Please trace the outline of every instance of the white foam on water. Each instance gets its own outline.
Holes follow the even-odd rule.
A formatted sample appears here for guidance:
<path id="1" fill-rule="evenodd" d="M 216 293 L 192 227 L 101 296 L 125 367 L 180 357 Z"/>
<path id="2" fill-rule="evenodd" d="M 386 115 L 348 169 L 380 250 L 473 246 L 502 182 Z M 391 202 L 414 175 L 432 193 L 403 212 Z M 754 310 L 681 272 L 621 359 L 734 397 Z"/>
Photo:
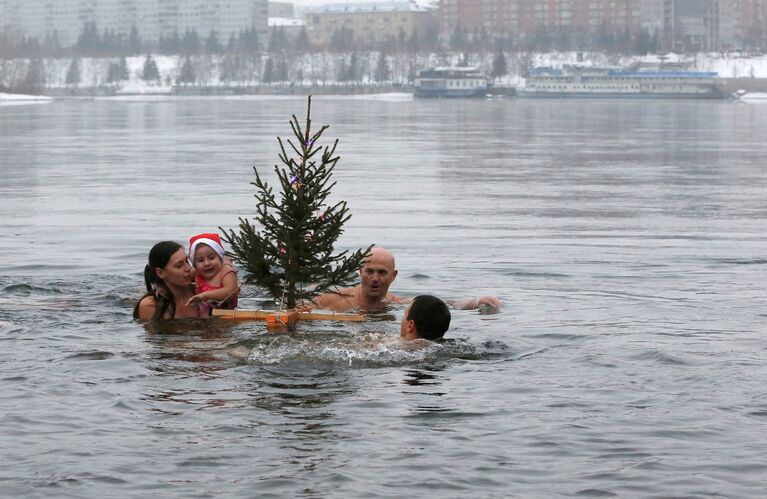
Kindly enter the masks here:
<path id="1" fill-rule="evenodd" d="M 290 361 L 297 361 L 310 363 L 317 362 L 353 366 L 368 366 L 395 365 L 422 362 L 434 358 L 444 349 L 442 345 L 426 341 L 405 341 L 396 336 L 373 333 L 362 336 L 302 339 L 283 337 L 257 345 L 250 353 L 248 360 L 257 364 L 275 365 Z"/>

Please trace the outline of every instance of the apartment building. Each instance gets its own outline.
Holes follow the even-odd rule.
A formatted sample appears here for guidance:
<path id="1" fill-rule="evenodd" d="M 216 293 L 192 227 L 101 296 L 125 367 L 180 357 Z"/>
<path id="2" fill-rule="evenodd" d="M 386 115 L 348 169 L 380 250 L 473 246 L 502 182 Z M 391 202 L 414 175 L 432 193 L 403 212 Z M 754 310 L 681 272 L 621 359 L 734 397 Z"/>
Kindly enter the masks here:
<path id="1" fill-rule="evenodd" d="M 295 12 L 294 4 L 290 2 L 268 1 L 268 16 L 271 18 L 294 18 Z"/>
<path id="2" fill-rule="evenodd" d="M 740 2 L 733 0 L 664 0 L 664 49 L 680 52 L 707 51 L 718 51 L 734 48 L 737 44 L 737 20 L 739 16 Z"/>
<path id="3" fill-rule="evenodd" d="M 488 33 L 504 36 L 530 33 L 540 28 L 577 27 L 587 29 L 596 29 L 604 24 L 619 29 L 639 29 L 641 18 L 640 0 L 440 0 L 438 6 L 438 19 L 442 34 L 452 33 L 459 25 L 464 31 L 475 32 L 484 31 Z"/>
<path id="4" fill-rule="evenodd" d="M 268 0 L 0 0 L 0 29 L 14 37 L 32 36 L 42 40 L 55 33 L 63 47 L 73 45 L 86 24 L 95 23 L 99 31 L 109 30 L 119 35 L 128 36 L 133 26 L 136 26 L 142 39 L 154 44 L 161 36 L 169 36 L 176 32 L 183 34 L 188 29 L 195 29 L 201 37 L 206 37 L 214 30 L 224 40 L 231 34 L 254 27 L 265 37 L 267 32 L 268 12 Z"/>
<path id="5" fill-rule="evenodd" d="M 570 6 L 573 20 L 573 25 L 591 30 L 595 30 L 603 26 L 610 27 L 611 30 L 637 32 L 641 26 L 641 4 L 639 0 L 574 0 Z"/>
<path id="6" fill-rule="evenodd" d="M 506 37 L 524 36 L 540 29 L 572 28 L 593 31 L 605 27 L 610 30 L 636 32 L 643 29 L 660 35 L 667 50 L 687 51 L 702 50 L 723 50 L 737 46 L 742 40 L 761 41 L 762 46 L 767 43 L 765 21 L 767 0 L 439 0 L 437 16 L 441 34 L 446 37 L 458 27 L 469 32 L 485 32 L 491 35 Z"/>
<path id="7" fill-rule="evenodd" d="M 466 31 L 475 32 L 480 31 L 484 26 L 487 21 L 486 16 L 491 15 L 491 12 L 496 12 L 496 0 L 477 0 L 473 1 L 457 0 L 439 0 L 437 12 L 437 20 L 440 33 L 444 34 L 451 33 L 458 27 Z"/>
<path id="8" fill-rule="evenodd" d="M 403 34 L 409 39 L 414 32 L 422 34 L 428 30 L 433 20 L 433 11 L 420 6 L 414 0 L 395 0 L 363 3 L 342 3 L 328 4 L 307 10 L 304 17 L 307 31 L 311 43 L 320 47 L 327 47 L 336 33 L 343 29 L 351 33 L 355 46 L 368 47 L 399 37 Z"/>
<path id="9" fill-rule="evenodd" d="M 734 35 L 741 46 L 749 48 L 755 46 L 759 46 L 763 47 L 767 46 L 767 1 L 763 0 L 736 0 L 736 16 L 734 22 Z"/>
<path id="10" fill-rule="evenodd" d="M 640 14 L 640 24 L 641 28 L 651 33 L 655 33 L 659 34 L 663 32 L 664 28 L 664 10 L 665 0 L 640 0 L 639 6 Z"/>

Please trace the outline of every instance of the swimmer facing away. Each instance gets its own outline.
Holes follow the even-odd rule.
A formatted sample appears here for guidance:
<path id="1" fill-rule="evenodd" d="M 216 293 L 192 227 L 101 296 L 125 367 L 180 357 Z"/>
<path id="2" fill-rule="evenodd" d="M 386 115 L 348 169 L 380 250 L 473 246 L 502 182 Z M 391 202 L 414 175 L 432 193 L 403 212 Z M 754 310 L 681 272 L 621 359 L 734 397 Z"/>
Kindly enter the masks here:
<path id="1" fill-rule="evenodd" d="M 450 324 L 451 316 L 449 309 L 446 303 L 437 297 L 430 295 L 419 295 L 414 298 L 406 310 L 401 323 L 400 335 L 404 340 L 425 339 L 433 341 L 442 339 Z"/>

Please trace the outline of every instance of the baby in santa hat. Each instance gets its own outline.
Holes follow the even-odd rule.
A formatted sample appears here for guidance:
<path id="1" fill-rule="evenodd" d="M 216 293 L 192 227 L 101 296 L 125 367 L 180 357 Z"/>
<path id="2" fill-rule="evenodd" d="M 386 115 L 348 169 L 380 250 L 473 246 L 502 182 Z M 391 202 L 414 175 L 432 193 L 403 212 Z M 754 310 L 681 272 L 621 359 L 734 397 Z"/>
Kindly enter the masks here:
<path id="1" fill-rule="evenodd" d="M 190 247 L 188 255 L 189 262 L 196 271 L 195 281 L 196 287 L 196 294 L 188 301 L 187 305 L 198 303 L 207 303 L 210 309 L 217 308 L 236 309 L 240 289 L 234 269 L 225 257 L 225 253 L 219 235 L 215 233 L 203 233 L 192 237 L 190 241 Z"/>

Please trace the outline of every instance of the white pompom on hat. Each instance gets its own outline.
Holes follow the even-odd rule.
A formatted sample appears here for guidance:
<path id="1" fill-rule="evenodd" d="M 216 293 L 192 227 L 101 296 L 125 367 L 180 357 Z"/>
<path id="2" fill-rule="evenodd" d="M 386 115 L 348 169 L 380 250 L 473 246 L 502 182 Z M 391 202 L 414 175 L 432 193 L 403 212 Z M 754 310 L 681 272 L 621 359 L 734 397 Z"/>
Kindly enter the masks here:
<path id="1" fill-rule="evenodd" d="M 225 256 L 225 252 L 222 245 L 221 240 L 219 235 L 215 233 L 204 233 L 193 236 L 190 240 L 190 247 L 188 255 L 188 259 L 191 265 L 194 266 L 194 256 L 196 249 L 199 244 L 204 244 L 212 248 L 221 259 L 223 260 Z"/>

